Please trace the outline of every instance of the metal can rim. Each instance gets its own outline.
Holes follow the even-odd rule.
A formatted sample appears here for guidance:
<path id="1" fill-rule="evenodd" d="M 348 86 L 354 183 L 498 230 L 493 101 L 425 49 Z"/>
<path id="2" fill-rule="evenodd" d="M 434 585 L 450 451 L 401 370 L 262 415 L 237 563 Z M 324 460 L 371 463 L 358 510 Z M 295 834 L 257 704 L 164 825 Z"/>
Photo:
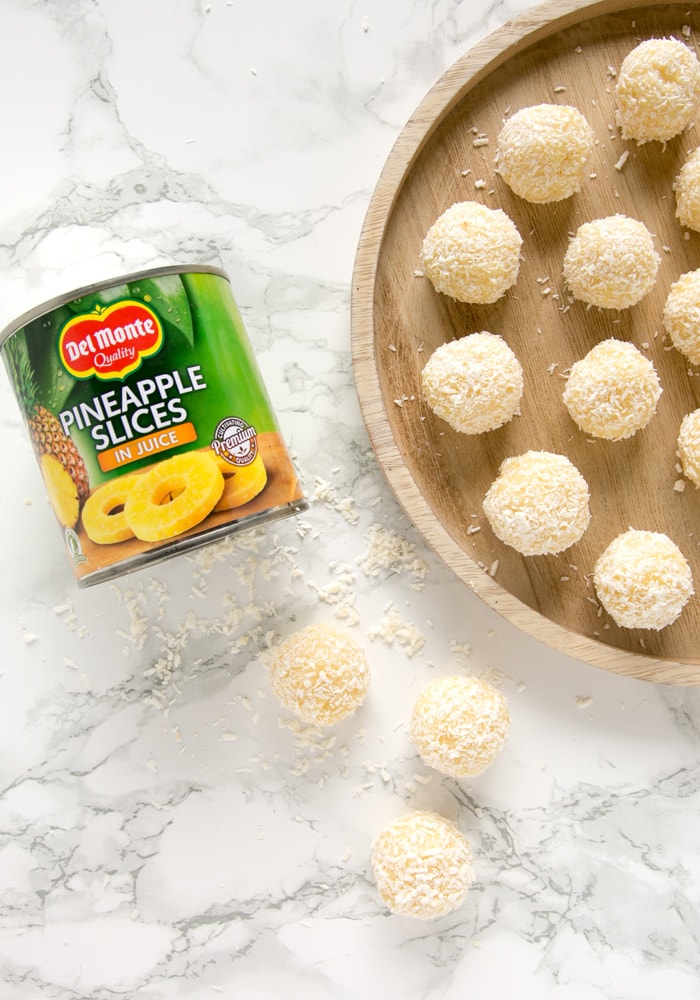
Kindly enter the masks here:
<path id="1" fill-rule="evenodd" d="M 184 265 L 172 264 L 132 272 L 93 282 L 56 296 L 28 310 L 0 331 L 0 351 L 11 337 L 29 323 L 71 301 L 107 288 L 137 280 L 171 274 L 200 273 L 215 274 L 229 281 L 228 274 L 218 266 L 204 264 Z"/>

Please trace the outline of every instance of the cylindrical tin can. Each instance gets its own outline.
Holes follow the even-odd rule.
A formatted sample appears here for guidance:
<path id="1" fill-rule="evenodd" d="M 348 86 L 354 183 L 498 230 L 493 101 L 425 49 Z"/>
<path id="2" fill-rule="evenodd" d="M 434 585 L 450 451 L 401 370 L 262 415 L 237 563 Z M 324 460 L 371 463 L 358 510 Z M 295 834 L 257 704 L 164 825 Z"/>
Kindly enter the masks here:
<path id="1" fill-rule="evenodd" d="M 225 273 L 209 266 L 158 268 L 87 286 L 52 300 L 27 313 L 0 333 L 0 347 L 80 587 L 115 577 L 257 524 L 308 508 Z"/>

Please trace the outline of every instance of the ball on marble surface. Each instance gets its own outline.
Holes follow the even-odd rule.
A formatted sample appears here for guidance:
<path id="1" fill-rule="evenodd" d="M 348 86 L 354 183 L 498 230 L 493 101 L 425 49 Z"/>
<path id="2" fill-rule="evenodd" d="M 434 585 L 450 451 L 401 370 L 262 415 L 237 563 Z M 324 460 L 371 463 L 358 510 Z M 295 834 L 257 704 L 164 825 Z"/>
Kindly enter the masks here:
<path id="1" fill-rule="evenodd" d="M 453 823 L 432 811 L 415 810 L 393 821 L 378 834 L 372 846 L 371 862 L 379 896 L 392 913 L 427 920 L 442 916 L 455 910 L 464 900 L 473 881 L 473 857 L 469 843 Z"/>
<path id="2" fill-rule="evenodd" d="M 682 226 L 689 228 L 696 231 L 700 231 L 700 146 L 692 152 L 676 176 L 673 187 L 676 201 L 676 215 Z"/>
<path id="3" fill-rule="evenodd" d="M 523 369 L 517 357 L 501 336 L 487 332 L 478 332 L 441 345 L 433 353 L 421 372 L 421 384 L 424 397 L 433 412 L 448 423 L 456 431 L 468 434 L 477 434 L 496 429 L 510 420 L 518 413 L 523 391 Z"/>
<path id="4" fill-rule="evenodd" d="M 662 317 L 662 323 L 675 348 L 693 364 L 700 364 L 700 268 L 681 275 L 670 287 L 664 306 Z"/>
<path id="5" fill-rule="evenodd" d="M 654 415 L 662 389 L 653 363 L 632 344 L 611 338 L 594 346 L 583 358 L 572 365 L 563 393 L 563 400 L 573 420 L 582 431 L 595 437 L 616 441 L 628 438 L 647 425 Z"/>
<path id="6" fill-rule="evenodd" d="M 577 108 L 565 105 L 539 104 L 521 109 L 505 122 L 498 136 L 496 159 L 496 171 L 516 195 L 530 202 L 541 204 L 564 200 L 580 190 L 591 156 L 593 144 L 593 133 L 587 120 Z"/>
<path id="7" fill-rule="evenodd" d="M 421 259 L 423 272 L 437 291 L 465 303 L 486 304 L 495 302 L 516 282 L 519 270 L 522 239 L 513 221 L 500 209 L 492 209 L 472 200 L 454 204 L 441 214 L 428 230 L 421 247 Z"/>
<path id="8" fill-rule="evenodd" d="M 495 535 L 502 541 L 527 556 L 559 553 L 580 540 L 588 526 L 590 519 L 588 484 L 579 471 L 566 456 L 544 451 L 530 451 L 505 459 L 501 464 L 498 475 L 486 494 L 483 503 L 484 512 Z"/>
<path id="9" fill-rule="evenodd" d="M 335 627 L 323 624 L 314 624 L 306 627 L 284 639 L 274 651 L 271 662 L 271 680 L 273 689 L 281 703 L 305 722 L 325 726 L 331 725 L 351 714 L 362 704 L 369 685 L 370 675 L 367 659 L 363 649 L 348 635 Z"/>
<path id="10" fill-rule="evenodd" d="M 594 564 L 593 580 L 598 599 L 619 627 L 661 630 L 675 621 L 694 592 L 690 566 L 677 545 L 664 533 L 644 530 L 630 529 L 615 537 Z"/>
<path id="11" fill-rule="evenodd" d="M 621 65 L 616 85 L 616 120 L 623 138 L 635 140 L 639 144 L 654 140 L 666 142 L 681 132 L 693 122 L 700 99 L 700 64 L 691 49 L 681 41 L 670 38 L 651 38 L 640 43 L 628 53 Z"/>
<path id="12" fill-rule="evenodd" d="M 564 257 L 563 275 L 574 298 L 605 309 L 624 309 L 636 304 L 653 288 L 656 280 L 660 259 L 654 247 L 653 237 L 643 223 L 621 214 L 617 214 L 582 224 L 570 241 Z"/>
<path id="13" fill-rule="evenodd" d="M 414 704 L 410 724 L 410 735 L 424 762 L 442 773 L 455 778 L 479 776 L 492 764 L 503 748 L 510 730 L 510 718 L 507 702 L 503 694 L 488 682 L 472 676 L 451 675 L 433 679 L 423 686 Z"/>
<path id="14" fill-rule="evenodd" d="M 680 425 L 677 443 L 677 447 L 683 473 L 696 487 L 700 487 L 700 408 L 685 415 Z"/>

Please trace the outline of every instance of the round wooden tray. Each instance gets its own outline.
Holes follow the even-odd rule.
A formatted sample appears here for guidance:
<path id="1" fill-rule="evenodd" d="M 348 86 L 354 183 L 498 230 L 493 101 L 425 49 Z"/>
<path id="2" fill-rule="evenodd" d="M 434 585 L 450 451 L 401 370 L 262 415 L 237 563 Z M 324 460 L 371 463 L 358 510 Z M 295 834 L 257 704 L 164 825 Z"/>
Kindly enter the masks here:
<path id="1" fill-rule="evenodd" d="M 626 54 L 643 38 L 674 36 L 694 45 L 700 2 L 674 4 L 554 0 L 516 18 L 465 54 L 433 87 L 403 129 L 383 169 L 367 213 L 355 261 L 352 296 L 353 363 L 360 402 L 375 453 L 392 488 L 411 521 L 440 556 L 491 608 L 544 643 L 597 667 L 662 683 L 700 684 L 700 492 L 689 483 L 680 491 L 676 440 L 682 415 L 700 406 L 700 372 L 671 347 L 660 320 L 670 285 L 684 272 L 700 267 L 700 234 L 682 229 L 675 217 L 674 179 L 687 154 L 700 142 L 696 126 L 667 144 L 623 142 L 615 125 L 615 74 Z M 524 558 L 494 537 L 483 514 L 482 499 L 504 458 L 532 448 L 565 453 L 583 473 L 591 489 L 591 524 L 582 541 L 560 555 Z M 431 223 L 451 203 L 470 199 L 506 211 L 525 240 L 518 284 L 493 306 L 468 306 L 439 295 L 418 271 L 420 244 Z M 500 430 L 479 436 L 458 435 L 430 412 L 420 395 L 420 373 L 432 350 L 446 340 L 482 329 L 501 334 L 517 353 L 526 373 L 521 414 Z M 613 537 L 630 526 L 667 532 L 690 561 L 698 592 L 675 623 L 661 631 L 619 629 L 600 608 L 589 576 L 597 557 Z M 505 117 L 519 108 L 545 102 L 575 105 L 585 114 L 596 136 L 590 177 L 576 196 L 552 205 L 532 205 L 514 196 L 494 171 L 496 140 Z M 564 373 L 597 342 L 609 337 L 632 341 L 654 361 L 664 389 L 654 420 L 632 438 L 621 442 L 591 441 L 577 429 L 563 405 Z M 616 213 L 642 219 L 654 235 L 661 262 L 656 288 L 636 306 L 622 312 L 592 309 L 569 299 L 560 273 L 569 236 L 584 221 Z"/>

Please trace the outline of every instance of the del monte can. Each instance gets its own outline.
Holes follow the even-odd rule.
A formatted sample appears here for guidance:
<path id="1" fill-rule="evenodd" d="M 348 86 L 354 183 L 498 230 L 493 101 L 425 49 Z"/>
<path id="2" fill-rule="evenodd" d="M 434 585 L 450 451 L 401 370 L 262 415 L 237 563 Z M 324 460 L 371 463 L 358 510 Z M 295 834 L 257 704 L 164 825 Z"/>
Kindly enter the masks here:
<path id="1" fill-rule="evenodd" d="M 121 574 L 258 523 L 304 510 L 307 506 L 225 273 L 214 267 L 158 268 L 79 289 L 28 312 L 0 334 L 0 346 L 79 585 L 86 586 Z"/>

